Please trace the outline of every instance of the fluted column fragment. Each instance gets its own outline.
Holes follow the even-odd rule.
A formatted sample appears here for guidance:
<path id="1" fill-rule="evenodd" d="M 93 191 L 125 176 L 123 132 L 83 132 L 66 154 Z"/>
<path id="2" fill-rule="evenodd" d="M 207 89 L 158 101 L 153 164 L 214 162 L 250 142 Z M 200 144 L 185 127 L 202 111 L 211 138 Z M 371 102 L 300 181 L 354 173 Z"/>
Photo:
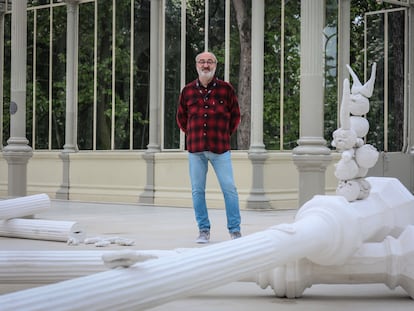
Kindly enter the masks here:
<path id="1" fill-rule="evenodd" d="M 41 212 L 50 208 L 51 204 L 49 197 L 45 194 L 39 194 L 35 195 L 27 196 L 17 198 L 4 200 L 0 201 L 0 219 L 8 219 L 22 217 L 32 215 Z"/>
<path id="2" fill-rule="evenodd" d="M 70 221 L 45 220 L 39 219 L 24 219 L 16 218 L 14 219 L 0 221 L 0 236 L 7 237 L 22 238 L 42 240 L 59 241 L 67 242 L 70 239 L 75 239 L 78 241 L 84 241 L 85 236 L 84 230 L 76 222 Z"/>
<path id="3" fill-rule="evenodd" d="M 103 258 L 105 254 L 117 253 L 117 251 L 99 250 L 81 250 L 59 251 L 29 251 L 14 250 L 10 251 L 0 251 L 0 284 L 48 284 L 55 283 L 110 270 L 104 263 Z M 152 251 L 141 250 L 134 253 L 141 257 L 143 262 L 147 258 L 174 256 L 179 253 L 175 251 L 151 250 Z"/>

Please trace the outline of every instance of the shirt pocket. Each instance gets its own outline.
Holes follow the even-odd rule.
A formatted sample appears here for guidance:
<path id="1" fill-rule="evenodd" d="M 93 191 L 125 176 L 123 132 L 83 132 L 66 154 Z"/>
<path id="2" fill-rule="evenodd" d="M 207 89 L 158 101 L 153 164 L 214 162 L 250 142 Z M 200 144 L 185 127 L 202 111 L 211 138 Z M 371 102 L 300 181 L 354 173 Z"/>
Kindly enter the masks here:
<path id="1" fill-rule="evenodd" d="M 189 102 L 188 103 L 188 114 L 190 117 L 198 114 L 200 109 L 199 106 L 200 106 L 197 101 L 191 101 Z"/>
<path id="2" fill-rule="evenodd" d="M 220 114 L 226 117 L 229 117 L 230 113 L 227 101 L 225 100 L 227 99 L 220 98 L 214 101 L 214 109 L 216 114 Z"/>

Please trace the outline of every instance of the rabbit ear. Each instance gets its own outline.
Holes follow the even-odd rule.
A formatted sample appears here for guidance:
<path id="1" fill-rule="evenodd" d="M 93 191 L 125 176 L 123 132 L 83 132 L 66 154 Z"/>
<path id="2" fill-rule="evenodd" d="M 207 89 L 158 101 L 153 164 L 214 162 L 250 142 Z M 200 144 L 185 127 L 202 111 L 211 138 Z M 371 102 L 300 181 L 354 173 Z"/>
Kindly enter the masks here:
<path id="1" fill-rule="evenodd" d="M 376 72 L 376 63 L 374 62 L 372 66 L 371 75 L 370 79 L 363 85 L 361 83 L 359 79 L 355 73 L 349 65 L 346 65 L 350 74 L 351 74 L 353 81 L 353 83 L 351 91 L 352 94 L 356 94 L 359 93 L 365 97 L 369 98 L 372 96 L 374 88 Z"/>
<path id="2" fill-rule="evenodd" d="M 370 79 L 367 81 L 363 87 L 364 87 L 364 93 L 361 92 L 361 94 L 368 98 L 370 98 L 371 97 L 373 93 L 376 76 L 376 62 L 374 62 L 372 66 Z"/>
<path id="3" fill-rule="evenodd" d="M 349 130 L 350 128 L 350 113 L 349 109 L 350 95 L 350 84 L 348 79 L 344 79 L 343 86 L 343 92 L 341 105 L 340 110 L 340 120 L 341 128 L 345 130 Z"/>
<path id="4" fill-rule="evenodd" d="M 353 89 L 358 89 L 362 88 L 362 85 L 358 77 L 353 70 L 347 63 L 346 66 L 351 76 L 353 81 L 352 92 L 354 94 L 358 93 L 353 91 L 355 90 Z"/>

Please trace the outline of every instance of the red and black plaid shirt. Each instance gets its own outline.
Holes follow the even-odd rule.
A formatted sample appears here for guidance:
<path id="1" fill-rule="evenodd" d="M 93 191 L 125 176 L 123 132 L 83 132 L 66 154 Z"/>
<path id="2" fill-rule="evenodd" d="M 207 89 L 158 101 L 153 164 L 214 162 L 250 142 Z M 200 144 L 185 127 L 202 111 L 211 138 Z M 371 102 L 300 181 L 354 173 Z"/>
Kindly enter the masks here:
<path id="1" fill-rule="evenodd" d="M 198 79 L 186 85 L 181 92 L 179 102 L 176 118 L 178 126 L 187 136 L 187 150 L 192 153 L 197 152 L 208 151 L 219 154 L 223 153 L 231 149 L 230 142 L 230 136 L 236 129 L 240 121 L 240 111 L 237 98 L 234 89 L 230 83 L 220 80 L 215 77 L 206 88 L 202 86 Z"/>

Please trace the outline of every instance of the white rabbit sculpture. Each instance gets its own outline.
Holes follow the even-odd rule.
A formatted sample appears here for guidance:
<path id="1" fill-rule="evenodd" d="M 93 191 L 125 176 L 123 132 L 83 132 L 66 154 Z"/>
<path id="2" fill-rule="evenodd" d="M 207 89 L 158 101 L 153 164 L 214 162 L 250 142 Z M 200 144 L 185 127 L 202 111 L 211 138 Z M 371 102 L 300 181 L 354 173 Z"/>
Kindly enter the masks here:
<path id="1" fill-rule="evenodd" d="M 352 77 L 353 81 L 352 89 L 350 86 L 349 79 L 345 79 L 343 83 L 343 93 L 340 111 L 340 127 L 333 132 L 333 140 L 331 144 L 341 153 L 341 160 L 336 164 L 335 171 L 335 176 L 340 180 L 335 194 L 343 196 L 350 202 L 368 197 L 370 190 L 370 184 L 364 179 L 369 169 L 374 166 L 378 159 L 379 153 L 372 145 L 364 143 L 364 138 L 367 134 L 369 130 L 369 122 L 364 116 L 369 110 L 369 99 L 372 95 L 375 81 L 376 63 L 372 65 L 371 77 L 363 86 L 357 76 L 349 65 L 347 65 L 348 70 Z"/>

